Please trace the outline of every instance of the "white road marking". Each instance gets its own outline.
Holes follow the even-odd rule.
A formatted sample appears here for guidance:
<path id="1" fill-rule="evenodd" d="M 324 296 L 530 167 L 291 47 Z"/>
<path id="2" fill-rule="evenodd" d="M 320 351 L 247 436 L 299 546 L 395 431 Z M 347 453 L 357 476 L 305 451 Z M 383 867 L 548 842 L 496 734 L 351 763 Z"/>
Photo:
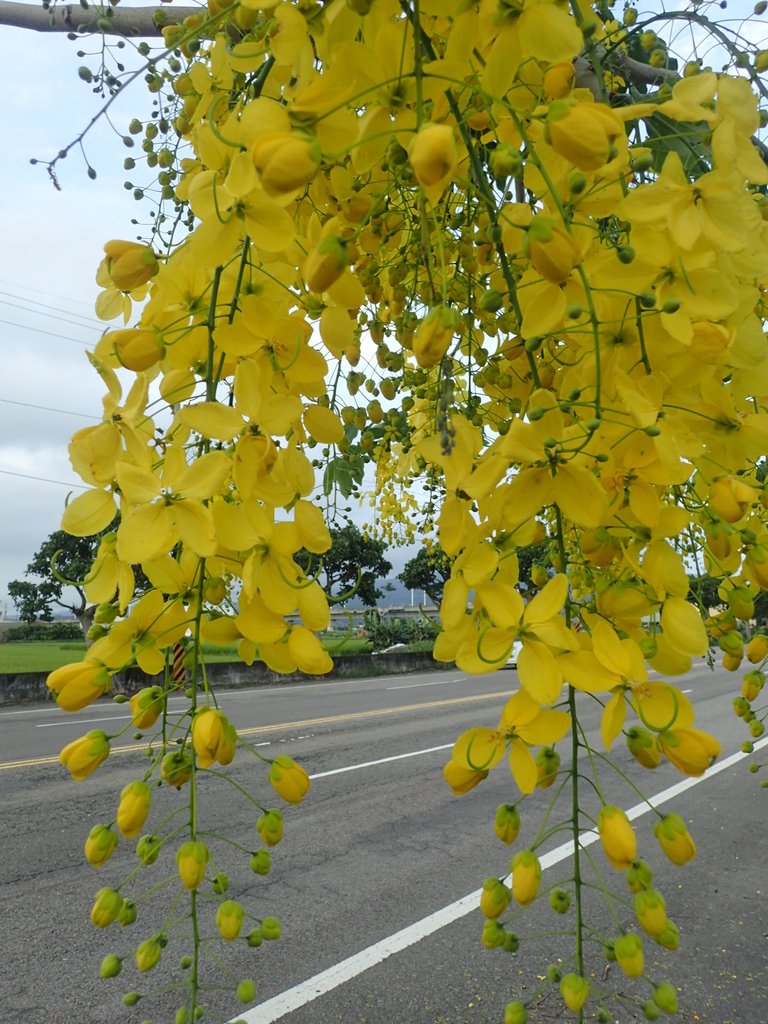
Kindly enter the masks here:
<path id="1" fill-rule="evenodd" d="M 452 748 L 454 743 L 446 744 L 391 756 L 367 762 L 360 763 L 335 769 L 317 773 L 310 775 L 310 779 L 315 779 L 327 777 L 373 766 L 421 755 Z"/>
<path id="2" fill-rule="evenodd" d="M 482 889 L 479 889 L 372 945 L 297 985 L 240 1014 L 236 1019 L 244 1024 L 272 1024 L 286 1015 L 349 981 L 393 955 L 408 948 L 477 909 Z M 739 751 L 711 767 L 702 777 L 686 778 L 627 810 L 627 817 L 632 820 L 671 800 L 687 790 L 731 767 L 749 755 Z M 556 848 L 543 854 L 539 859 L 543 870 L 561 862 L 573 854 L 573 841 L 569 840 Z M 579 842 L 582 847 L 593 844 L 598 838 L 597 830 L 588 830 L 580 835 Z M 768 744 L 768 736 L 754 744 L 754 750 L 761 749 Z"/>
<path id="3" fill-rule="evenodd" d="M 457 682 L 462 681 L 462 677 L 455 679 L 443 680 L 428 682 L 408 684 L 386 687 L 387 691 L 397 690 L 439 685 L 448 685 Z"/>
<path id="4" fill-rule="evenodd" d="M 69 718 L 65 720 L 47 723 L 37 723 L 36 728 L 45 728 L 75 725 L 80 726 L 84 724 L 97 724 L 103 722 L 122 721 L 131 720 L 131 715 L 103 717 L 89 719 Z M 168 720 L 173 721 L 175 716 L 169 715 Z M 179 714 L 177 718 L 184 717 L 184 714 Z"/>

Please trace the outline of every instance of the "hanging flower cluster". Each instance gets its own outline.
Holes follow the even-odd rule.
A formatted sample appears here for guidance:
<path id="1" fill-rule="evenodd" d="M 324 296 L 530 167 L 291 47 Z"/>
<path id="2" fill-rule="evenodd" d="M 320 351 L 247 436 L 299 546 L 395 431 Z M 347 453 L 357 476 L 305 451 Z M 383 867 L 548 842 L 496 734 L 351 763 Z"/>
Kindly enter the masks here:
<path id="1" fill-rule="evenodd" d="M 695 726 L 693 706 L 674 683 L 717 642 L 729 670 L 751 662 L 735 707 L 756 738 L 764 731 L 758 700 L 768 659 L 766 635 L 744 639 L 757 594 L 768 587 L 768 498 L 761 461 L 768 450 L 768 345 L 763 330 L 768 264 L 768 170 L 757 147 L 760 54 L 740 54 L 739 74 L 715 73 L 693 60 L 676 76 L 660 38 L 628 7 L 620 24 L 607 8 L 536 0 L 485 0 L 469 5 L 436 0 L 335 0 L 325 5 L 243 0 L 230 6 L 211 0 L 208 14 L 165 30 L 175 65 L 161 82 L 176 113 L 164 123 L 178 153 L 164 159 L 164 188 L 194 229 L 172 245 L 110 240 L 99 270 L 99 315 L 124 322 L 106 332 L 89 358 L 106 386 L 103 421 L 74 435 L 70 460 L 90 489 L 67 505 L 62 527 L 78 536 L 106 533 L 84 589 L 99 611 L 87 660 L 52 672 L 47 684 L 64 710 L 77 712 L 109 691 L 111 676 L 132 665 L 165 679 L 131 698 L 133 728 L 158 731 L 148 772 L 123 790 L 113 823 L 91 831 L 85 856 L 100 867 L 120 840 L 138 838 L 151 814 L 153 776 L 190 795 L 190 826 L 144 834 L 135 850 L 150 865 L 171 844 L 195 921 L 203 888 L 216 896 L 215 926 L 228 942 L 244 935 L 246 909 L 228 895 L 194 816 L 197 775 L 230 763 L 244 744 L 208 684 L 202 644 L 236 644 L 245 663 L 258 658 L 278 673 L 325 674 L 332 663 L 316 634 L 330 624 L 328 599 L 300 552 L 323 559 L 337 496 L 357 491 L 366 462 L 376 465 L 377 515 L 386 534 L 400 518 L 412 538 L 418 502 L 400 497 L 423 479 L 432 497 L 426 517 L 452 567 L 442 602 L 435 658 L 473 674 L 501 668 L 518 641 L 520 689 L 505 706 L 497 729 L 471 728 L 458 739 L 444 775 L 455 793 L 467 793 L 506 755 L 521 794 L 569 784 L 580 807 L 579 754 L 594 752 L 579 722 L 597 701 L 606 751 L 623 735 L 632 756 L 649 771 L 665 760 L 687 775 L 701 776 L 721 751 L 717 740 Z M 610 867 L 626 874 L 635 920 L 599 943 L 629 978 L 644 975 L 643 934 L 671 949 L 679 940 L 624 812 L 607 801 L 595 770 L 602 805 L 592 820 Z M 582 913 L 580 815 L 573 813 L 574 874 L 548 898 L 558 914 L 579 907 L 571 970 L 551 972 L 563 1003 L 580 1018 L 591 1000 L 603 1016 L 612 996 L 590 983 Z M 481 896 L 486 946 L 517 949 L 518 939 L 500 920 L 511 903 L 528 906 L 539 894 L 541 867 L 533 847 L 514 854 L 510 881 L 489 879 Z M 74 778 L 85 778 L 108 757 L 110 736 L 94 730 L 61 752 Z M 654 829 L 662 851 L 678 865 L 696 850 L 680 816 L 668 813 Z M 285 801 L 300 803 L 310 780 L 289 757 L 270 765 L 267 779 Z M 554 576 L 538 565 L 533 599 L 519 591 L 518 549 L 546 541 Z M 186 650 L 188 711 L 171 728 L 167 717 L 174 649 Z M 690 592 L 697 558 L 720 583 L 727 611 L 712 617 Z M 98 927 L 135 917 L 135 905 L 118 890 L 101 889 L 91 916 Z M 163 932 L 141 943 L 134 954 L 139 973 L 153 969 L 171 936 Z M 642 1005 L 647 1018 L 676 1009 L 673 986 L 656 982 Z M 261 806 L 257 827 L 265 848 L 280 842 L 281 812 Z M 496 814 L 495 831 L 508 844 L 518 836 L 520 812 L 505 803 Z M 280 932 L 270 918 L 246 936 L 251 946 Z M 199 1004 L 196 965 L 186 988 L 190 1020 Z M 504 1019 L 523 1024 L 527 1007 L 511 1001 Z M 269 870 L 268 849 L 252 851 L 253 871 Z M 633 87 L 636 65 L 660 88 Z M 137 593 L 136 565 L 149 584 Z"/>

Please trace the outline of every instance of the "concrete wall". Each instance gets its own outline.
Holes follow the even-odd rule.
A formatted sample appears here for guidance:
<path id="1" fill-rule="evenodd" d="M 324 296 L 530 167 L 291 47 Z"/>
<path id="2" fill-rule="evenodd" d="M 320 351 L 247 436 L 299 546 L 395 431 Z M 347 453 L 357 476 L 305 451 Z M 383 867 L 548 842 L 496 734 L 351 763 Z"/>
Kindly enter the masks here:
<path id="1" fill-rule="evenodd" d="M 214 663 L 207 667 L 208 677 L 214 686 L 228 688 L 242 688 L 299 681 L 308 679 L 361 678 L 384 675 L 405 675 L 409 673 L 444 670 L 448 667 L 443 663 L 435 662 L 429 652 L 390 652 L 386 653 L 350 655 L 337 658 L 332 672 L 325 676 L 309 677 L 301 673 L 283 676 L 273 672 L 261 663 L 247 666 L 239 662 Z M 52 695 L 45 685 L 47 673 L 26 673 L 22 674 L 0 674 L 0 706 L 23 703 L 52 701 Z M 162 684 L 162 676 L 150 677 L 135 669 L 120 674 L 120 679 L 113 681 L 113 691 L 131 694 L 147 685 Z"/>

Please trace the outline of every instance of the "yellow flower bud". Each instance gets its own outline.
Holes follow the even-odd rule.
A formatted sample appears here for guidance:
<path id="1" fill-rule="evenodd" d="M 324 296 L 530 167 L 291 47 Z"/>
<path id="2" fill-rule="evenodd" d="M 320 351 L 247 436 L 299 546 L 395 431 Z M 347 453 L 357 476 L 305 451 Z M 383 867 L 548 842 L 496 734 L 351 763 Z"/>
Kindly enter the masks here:
<path id="1" fill-rule="evenodd" d="M 107 273 L 115 288 L 121 291 L 130 291 L 146 283 L 159 272 L 159 265 L 156 255 L 150 247 L 137 242 L 111 240 L 104 245 Z"/>
<path id="2" fill-rule="evenodd" d="M 256 828 L 260 836 L 267 846 L 271 847 L 276 845 L 281 841 L 283 833 L 283 817 L 281 812 L 276 809 L 271 809 L 260 816 L 257 822 Z"/>
<path id="3" fill-rule="evenodd" d="M 458 163 L 458 155 L 452 127 L 446 124 L 428 123 L 422 126 L 412 141 L 409 150 L 409 158 L 416 180 L 425 190 L 433 203 L 447 185 Z"/>
<path id="4" fill-rule="evenodd" d="M 757 698 L 763 688 L 765 680 L 765 674 L 758 670 L 752 670 L 744 675 L 742 683 L 742 696 L 747 700 L 751 702 Z"/>
<path id="5" fill-rule="evenodd" d="M 306 771 L 291 758 L 285 755 L 279 755 L 272 763 L 269 773 L 269 781 L 279 796 L 288 803 L 299 804 L 304 798 L 310 787 L 311 783 Z"/>
<path id="6" fill-rule="evenodd" d="M 527 1024 L 528 1020 L 528 1015 L 525 1007 L 519 1000 L 505 1005 L 504 1024 Z"/>
<path id="7" fill-rule="evenodd" d="M 522 906 L 526 906 L 535 900 L 541 880 L 541 866 L 537 857 L 529 849 L 516 854 L 511 863 L 512 877 L 512 893 L 515 900 Z"/>
<path id="8" fill-rule="evenodd" d="M 93 866 L 97 868 L 101 866 L 112 856 L 119 842 L 119 836 L 107 826 L 98 824 L 92 828 L 85 843 L 85 859 Z"/>
<path id="9" fill-rule="evenodd" d="M 91 921 L 97 928 L 106 928 L 117 919 L 123 904 L 123 899 L 116 890 L 109 888 L 102 888 L 96 895 L 90 914 Z"/>
<path id="10" fill-rule="evenodd" d="M 556 781 L 561 761 L 560 755 L 551 747 L 545 747 L 540 750 L 535 759 L 537 771 L 537 788 L 545 790 L 551 787 Z"/>
<path id="11" fill-rule="evenodd" d="M 97 661 L 87 660 L 60 667 L 49 674 L 46 680 L 46 685 L 52 692 L 59 706 L 65 711 L 72 712 L 81 710 L 106 694 L 110 686 L 110 675 L 105 666 Z"/>
<path id="12" fill-rule="evenodd" d="M 545 72 L 542 85 L 544 96 L 549 100 L 566 98 L 573 89 L 575 77 L 575 69 L 572 62 L 564 61 L 553 65 Z"/>
<path id="13" fill-rule="evenodd" d="M 444 779 L 451 789 L 454 795 L 464 795 L 476 786 L 488 776 L 489 770 L 474 770 L 451 760 L 443 767 L 443 775 Z"/>
<path id="14" fill-rule="evenodd" d="M 621 137 L 626 140 L 623 123 L 617 114 L 609 107 L 601 103 L 578 103 L 571 105 L 563 103 L 552 105 L 546 124 L 550 143 L 556 152 L 582 171 L 595 171 L 604 166 L 614 156 L 616 140 Z"/>
<path id="15" fill-rule="evenodd" d="M 768 657 L 768 635 L 761 633 L 756 633 L 749 641 L 746 648 L 746 655 L 749 661 L 754 664 L 761 662 L 764 658 Z"/>
<path id="16" fill-rule="evenodd" d="M 139 780 L 130 783 L 124 787 L 121 793 L 116 819 L 117 827 L 125 838 L 133 838 L 139 834 L 145 823 L 150 810 L 151 798 L 151 790 L 146 782 Z"/>
<path id="17" fill-rule="evenodd" d="M 451 308 L 446 306 L 432 307 L 421 322 L 414 336 L 412 346 L 414 354 L 419 365 L 423 368 L 428 369 L 434 366 L 444 357 L 451 345 L 460 322 L 460 318 L 457 312 Z"/>
<path id="18" fill-rule="evenodd" d="M 650 731 L 638 726 L 634 726 L 627 731 L 626 741 L 628 749 L 642 767 L 651 770 L 657 768 L 661 759 L 661 752 L 655 737 Z"/>
<path id="19" fill-rule="evenodd" d="M 740 660 L 743 656 L 744 648 L 744 641 L 742 635 L 736 630 L 732 630 L 719 637 L 718 642 L 718 646 L 724 653 Z"/>
<path id="20" fill-rule="evenodd" d="M 290 132 L 268 132 L 256 139 L 251 151 L 251 156 L 265 191 L 269 196 L 282 196 L 287 195 L 309 184 L 317 173 L 320 163 L 320 153 L 316 143 L 306 138 Z"/>
<path id="21" fill-rule="evenodd" d="M 216 913 L 216 924 L 221 935 L 225 940 L 232 941 L 238 937 L 242 927 L 244 916 L 244 908 L 239 902 L 230 899 L 221 903 Z"/>
<path id="22" fill-rule="evenodd" d="M 581 259 L 577 245 L 573 237 L 561 228 L 557 227 L 551 220 L 542 216 L 537 216 L 532 221 L 525 238 L 525 246 L 527 254 L 533 266 L 543 278 L 553 283 L 560 284 L 564 283 Z"/>
<path id="23" fill-rule="evenodd" d="M 634 897 L 634 907 L 638 922 L 645 932 L 655 938 L 661 934 L 667 922 L 665 901 L 657 889 L 647 889 L 636 893 Z"/>
<path id="24" fill-rule="evenodd" d="M 156 835 L 143 835 L 136 846 L 136 854 L 145 866 L 151 865 L 157 860 L 161 847 L 160 841 Z"/>
<path id="25" fill-rule="evenodd" d="M 652 888 L 653 878 L 652 872 L 649 866 L 645 861 L 639 859 L 632 862 L 627 871 L 626 877 L 629 888 L 633 893 Z"/>
<path id="26" fill-rule="evenodd" d="M 604 852 L 610 863 L 618 870 L 623 870 L 629 867 L 636 856 L 636 839 L 634 831 L 624 811 L 617 807 L 609 805 L 604 805 L 599 812 L 598 821 L 598 831 Z"/>
<path id="27" fill-rule="evenodd" d="M 667 920 L 665 927 L 657 937 L 655 937 L 659 945 L 668 950 L 676 950 L 679 945 L 679 931 L 675 923 L 671 920 Z"/>
<path id="28" fill-rule="evenodd" d="M 137 908 L 135 902 L 128 899 L 124 899 L 117 920 L 123 927 L 129 926 L 136 921 L 138 914 Z"/>
<path id="29" fill-rule="evenodd" d="M 134 958 L 138 970 L 143 973 L 147 972 L 154 968 L 160 960 L 162 953 L 162 945 L 157 936 L 142 942 L 136 949 Z"/>
<path id="30" fill-rule="evenodd" d="M 122 366 L 134 372 L 140 372 L 148 369 L 157 363 L 164 357 L 165 349 L 161 335 L 155 330 L 135 328 L 126 328 L 113 331 L 108 334 L 106 340 L 112 345 L 116 358 Z"/>
<path id="31" fill-rule="evenodd" d="M 164 706 L 163 691 L 160 686 L 144 687 L 130 698 L 130 704 L 134 726 L 138 729 L 147 729 L 154 725 L 162 711 Z"/>
<path id="32" fill-rule="evenodd" d="M 497 807 L 494 824 L 494 829 L 495 833 L 500 840 L 508 845 L 515 841 L 520 831 L 520 815 L 517 809 L 514 805 L 502 804 Z"/>
<path id="33" fill-rule="evenodd" d="M 303 266 L 303 276 L 309 290 L 317 294 L 327 291 L 340 277 L 348 265 L 349 261 L 348 247 L 343 240 L 336 236 L 328 235 L 320 241 L 307 257 Z"/>
<path id="34" fill-rule="evenodd" d="M 693 859 L 696 855 L 696 846 L 682 818 L 675 813 L 670 813 L 661 818 L 654 828 L 654 833 L 664 853 L 672 863 L 681 866 Z"/>
<path id="35" fill-rule="evenodd" d="M 202 768 L 208 768 L 216 761 L 223 765 L 229 764 L 233 759 L 236 747 L 236 732 L 222 711 L 207 707 L 198 711 L 193 718 L 192 729 L 192 741 L 197 757 L 198 765 Z"/>
<path id="36" fill-rule="evenodd" d="M 713 482 L 710 492 L 708 504 L 711 510 L 728 523 L 735 523 L 743 517 L 749 508 L 757 499 L 757 492 L 748 484 L 739 478 L 731 475 L 719 478 Z"/>
<path id="37" fill-rule="evenodd" d="M 659 743 L 665 756 L 683 773 L 692 776 L 700 776 L 707 770 L 721 751 L 721 746 L 715 738 L 704 731 L 693 728 L 669 729 L 659 734 Z"/>
<path id="38" fill-rule="evenodd" d="M 616 939 L 614 945 L 616 960 L 624 973 L 629 977 L 640 977 L 643 973 L 644 967 L 643 944 L 641 937 L 633 933 L 628 933 Z"/>
<path id="39" fill-rule="evenodd" d="M 109 741 L 105 733 L 101 730 L 92 730 L 85 735 L 73 741 L 62 749 L 59 756 L 60 762 L 66 766 L 75 780 L 82 781 L 95 771 L 108 756 L 110 751 Z"/>
<path id="40" fill-rule="evenodd" d="M 197 889 L 204 879 L 209 857 L 208 847 L 201 841 L 187 841 L 178 849 L 176 859 L 179 876 L 184 886 L 191 891 Z"/>
<path id="41" fill-rule="evenodd" d="M 192 762 L 189 753 L 185 750 L 170 751 L 164 756 L 161 765 L 161 775 L 164 781 L 178 789 L 189 780 L 192 770 Z"/>
<path id="42" fill-rule="evenodd" d="M 653 1002 L 664 1012 L 668 1014 L 673 1014 L 677 1012 L 678 1006 L 677 996 L 674 988 L 670 983 L 663 982 L 656 986 L 653 995 Z"/>
<path id="43" fill-rule="evenodd" d="M 510 890 L 499 879 L 491 877 L 486 880 L 481 891 L 480 904 L 480 910 L 486 918 L 496 919 L 506 910 L 511 898 Z"/>
<path id="44" fill-rule="evenodd" d="M 568 973 L 561 978 L 560 987 L 560 993 L 567 1007 L 574 1012 L 581 1010 L 587 1000 L 589 993 L 589 984 L 586 979 L 581 976 L 574 973 Z"/>
<path id="45" fill-rule="evenodd" d="M 482 930 L 481 941 L 485 949 L 493 949 L 498 948 L 504 944 L 506 933 L 504 929 L 495 919 L 491 918 L 485 921 Z"/>

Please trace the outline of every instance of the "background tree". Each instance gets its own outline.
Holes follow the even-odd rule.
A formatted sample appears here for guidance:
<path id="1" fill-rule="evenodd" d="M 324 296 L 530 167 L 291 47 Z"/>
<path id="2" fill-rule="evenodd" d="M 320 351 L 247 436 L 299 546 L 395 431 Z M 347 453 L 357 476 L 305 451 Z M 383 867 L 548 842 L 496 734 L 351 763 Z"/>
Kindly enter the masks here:
<path id="1" fill-rule="evenodd" d="M 429 547 L 422 547 L 414 558 L 409 560 L 397 577 L 407 588 L 414 590 L 422 590 L 435 605 L 439 604 L 442 599 L 443 589 L 446 582 L 450 577 L 451 567 L 451 562 L 438 545 L 433 545 Z"/>
<path id="2" fill-rule="evenodd" d="M 55 607 L 72 614 L 86 633 L 92 622 L 92 613 L 80 582 L 84 579 L 92 565 L 101 537 L 74 537 L 61 530 L 53 532 L 41 545 L 27 566 L 25 574 L 29 579 L 11 581 L 8 585 L 8 591 L 23 621 L 31 623 L 38 621 L 53 622 Z"/>
<path id="3" fill-rule="evenodd" d="M 326 591 L 337 603 L 344 604 L 354 599 L 369 607 L 375 607 L 384 590 L 377 586 L 377 581 L 384 579 L 392 569 L 392 565 L 384 556 L 385 544 L 364 534 L 353 524 L 331 529 L 332 548 L 322 556 L 322 570 L 320 576 Z M 316 558 L 304 550 L 298 557 L 304 565 L 311 565 L 311 559 Z"/>

